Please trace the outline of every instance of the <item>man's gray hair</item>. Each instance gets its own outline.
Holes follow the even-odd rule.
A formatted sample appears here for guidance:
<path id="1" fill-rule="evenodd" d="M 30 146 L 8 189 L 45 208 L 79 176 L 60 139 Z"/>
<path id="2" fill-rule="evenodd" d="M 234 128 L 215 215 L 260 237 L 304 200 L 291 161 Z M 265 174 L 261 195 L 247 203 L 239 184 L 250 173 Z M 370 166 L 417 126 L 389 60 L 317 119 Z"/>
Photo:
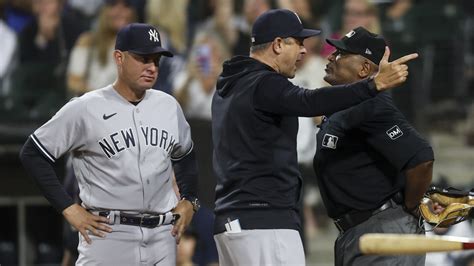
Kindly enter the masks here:
<path id="1" fill-rule="evenodd" d="M 268 43 L 264 43 L 256 45 L 252 45 L 250 48 L 250 53 L 258 53 L 258 52 L 266 50 L 272 43 L 273 42 L 266 42 Z"/>
<path id="2" fill-rule="evenodd" d="M 254 53 L 265 50 L 273 43 L 271 42 L 266 42 L 268 43 L 264 43 L 256 45 L 252 45 L 250 48 L 250 53 Z M 289 39 L 290 37 L 286 38 L 283 38 L 283 42 L 286 44 L 290 44 L 291 43 Z"/>

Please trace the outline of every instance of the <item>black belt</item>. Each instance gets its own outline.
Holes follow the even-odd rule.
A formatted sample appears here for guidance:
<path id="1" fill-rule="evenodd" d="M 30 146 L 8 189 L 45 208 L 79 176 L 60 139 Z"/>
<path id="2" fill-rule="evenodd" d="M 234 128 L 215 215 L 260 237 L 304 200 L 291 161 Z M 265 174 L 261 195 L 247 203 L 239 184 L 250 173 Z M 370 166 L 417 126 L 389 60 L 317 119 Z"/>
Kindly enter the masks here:
<path id="1" fill-rule="evenodd" d="M 179 214 L 174 214 L 169 212 L 162 214 L 132 214 L 126 213 L 119 211 L 91 211 L 95 214 L 109 219 L 109 223 L 114 224 L 116 220 L 120 224 L 137 226 L 149 228 L 154 228 L 163 225 L 174 224 L 176 220 L 180 218 Z"/>
<path id="2" fill-rule="evenodd" d="M 342 233 L 355 226 L 367 220 L 372 216 L 385 210 L 397 204 L 392 201 L 393 200 L 389 200 L 378 208 L 374 210 L 362 211 L 353 213 L 349 213 L 342 216 L 336 219 L 334 219 L 334 223 L 341 233 Z"/>

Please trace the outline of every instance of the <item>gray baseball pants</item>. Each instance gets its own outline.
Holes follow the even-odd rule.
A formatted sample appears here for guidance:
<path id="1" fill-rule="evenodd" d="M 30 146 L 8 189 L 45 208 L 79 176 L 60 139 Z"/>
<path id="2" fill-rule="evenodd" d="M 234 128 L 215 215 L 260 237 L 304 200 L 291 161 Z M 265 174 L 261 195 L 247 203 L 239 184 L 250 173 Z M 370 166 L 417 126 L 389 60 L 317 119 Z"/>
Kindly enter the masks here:
<path id="1" fill-rule="evenodd" d="M 277 266 L 282 265 L 305 265 L 305 256 L 302 243 L 298 231 L 287 229 L 258 229 L 256 230 L 243 230 L 239 233 L 231 233 L 225 232 L 214 236 L 219 256 L 219 265 L 273 265 Z"/>
<path id="2" fill-rule="evenodd" d="M 79 256 L 76 265 L 147 265 L 172 266 L 176 265 L 176 244 L 175 239 L 171 234 L 172 225 L 164 225 L 154 228 L 148 228 L 130 225 L 114 224 L 109 226 L 114 230 L 110 233 L 106 233 L 105 239 L 93 235 L 89 235 L 93 242 L 89 245 L 79 233 L 79 242 L 78 246 Z"/>
<path id="3" fill-rule="evenodd" d="M 390 256 L 362 255 L 359 249 L 358 244 L 360 236 L 366 233 L 383 233 L 406 234 L 423 234 L 423 232 L 418 226 L 418 220 L 413 216 L 404 211 L 401 205 L 392 204 L 394 205 L 390 208 L 374 215 L 366 221 L 340 234 L 337 239 L 335 245 L 335 265 L 340 266 L 344 265 L 359 266 L 373 265 L 388 266 L 395 265 L 424 266 L 425 260 L 425 255 L 404 255 Z"/>

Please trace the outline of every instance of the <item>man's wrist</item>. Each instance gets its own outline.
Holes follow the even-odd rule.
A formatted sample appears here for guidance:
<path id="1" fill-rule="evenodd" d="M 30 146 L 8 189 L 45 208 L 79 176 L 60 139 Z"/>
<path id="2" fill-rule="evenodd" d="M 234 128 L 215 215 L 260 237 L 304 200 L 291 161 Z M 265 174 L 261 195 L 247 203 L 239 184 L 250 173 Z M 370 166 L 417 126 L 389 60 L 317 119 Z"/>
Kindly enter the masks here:
<path id="1" fill-rule="evenodd" d="M 381 91 L 380 86 L 382 85 L 377 85 L 374 74 L 373 76 L 371 76 L 367 79 L 368 81 L 368 85 L 370 90 L 375 91 L 373 92 L 377 93 Z"/>
<path id="2" fill-rule="evenodd" d="M 192 205 L 193 207 L 193 211 L 196 212 L 200 209 L 200 202 L 198 198 L 193 196 L 185 195 L 183 196 L 181 196 L 181 200 L 185 200 L 189 201 Z"/>

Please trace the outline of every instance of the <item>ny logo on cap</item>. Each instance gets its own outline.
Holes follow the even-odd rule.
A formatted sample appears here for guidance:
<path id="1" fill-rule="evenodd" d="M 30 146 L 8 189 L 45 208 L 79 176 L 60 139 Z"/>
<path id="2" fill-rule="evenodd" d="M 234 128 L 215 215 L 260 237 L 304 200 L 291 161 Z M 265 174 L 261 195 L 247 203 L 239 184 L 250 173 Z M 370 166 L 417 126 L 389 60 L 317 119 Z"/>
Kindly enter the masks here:
<path id="1" fill-rule="evenodd" d="M 159 42 L 158 32 L 154 29 L 152 30 L 151 28 L 148 33 L 149 33 L 149 35 L 150 41 Z"/>

